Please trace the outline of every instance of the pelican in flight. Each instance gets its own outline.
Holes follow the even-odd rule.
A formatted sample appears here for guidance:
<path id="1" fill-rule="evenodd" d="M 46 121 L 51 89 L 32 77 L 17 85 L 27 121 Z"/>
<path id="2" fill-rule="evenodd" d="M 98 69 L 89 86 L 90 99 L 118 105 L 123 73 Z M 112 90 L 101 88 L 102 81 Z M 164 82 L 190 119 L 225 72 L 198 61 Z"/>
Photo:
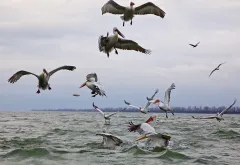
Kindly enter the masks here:
<path id="1" fill-rule="evenodd" d="M 223 64 L 227 63 L 225 62 L 220 64 L 210 73 L 209 78 L 212 74 L 212 73 L 220 69 L 219 67 Z"/>
<path id="2" fill-rule="evenodd" d="M 170 141 L 171 137 L 169 135 L 165 135 L 160 133 L 156 133 L 155 129 L 149 124 L 147 122 L 140 124 L 138 124 L 136 125 L 131 122 L 129 122 L 128 129 L 131 132 L 138 132 L 141 136 L 135 140 L 138 141 L 142 140 L 147 139 L 146 143 L 145 144 L 146 147 L 152 148 L 154 149 L 156 147 L 167 147 Z"/>
<path id="3" fill-rule="evenodd" d="M 123 142 L 120 138 L 109 133 L 102 132 L 104 133 L 98 133 L 95 135 L 102 136 L 103 138 L 102 145 L 105 147 L 111 147 L 111 148 L 116 146 L 120 146 Z"/>
<path id="4" fill-rule="evenodd" d="M 123 27 L 125 24 L 125 22 L 131 21 L 130 23 L 132 26 L 132 20 L 135 14 L 136 15 L 141 15 L 152 14 L 158 16 L 162 18 L 164 18 L 165 14 L 165 12 L 157 6 L 151 2 L 148 2 L 142 5 L 135 8 L 132 6 L 136 5 L 132 2 L 130 2 L 130 7 L 124 7 L 118 4 L 112 0 L 110 0 L 100 9 L 102 10 L 102 14 L 108 13 L 115 14 L 119 14 L 124 15 L 120 17 L 123 21 Z"/>
<path id="5" fill-rule="evenodd" d="M 198 42 L 198 43 L 194 45 L 195 44 L 188 44 L 194 48 L 197 47 L 200 42 Z"/>
<path id="6" fill-rule="evenodd" d="M 105 91 L 104 91 L 102 86 L 98 80 L 97 74 L 95 73 L 90 73 L 92 74 L 88 74 L 86 77 L 86 80 L 88 80 L 79 87 L 81 88 L 85 86 L 87 86 L 91 91 L 92 89 L 91 95 L 92 93 L 92 97 L 93 97 L 97 96 L 95 95 L 106 96 Z"/>
<path id="7" fill-rule="evenodd" d="M 27 75 L 34 75 L 38 80 L 38 89 L 36 93 L 38 94 L 40 93 L 40 89 L 43 90 L 47 90 L 45 89 L 51 90 L 51 88 L 49 82 L 50 76 L 51 76 L 56 72 L 60 70 L 68 70 L 72 71 L 77 68 L 74 66 L 62 66 L 60 67 L 55 69 L 50 72 L 47 72 L 46 69 L 43 69 L 43 73 L 39 75 L 37 75 L 33 73 L 27 71 L 21 70 L 17 72 L 11 77 L 9 78 L 8 82 L 13 83 L 14 83 L 19 80 L 22 76 Z"/>
<path id="8" fill-rule="evenodd" d="M 229 111 L 233 106 L 236 102 L 238 100 L 235 99 L 233 103 L 234 104 L 231 104 L 228 108 L 224 109 L 221 113 L 217 112 L 216 116 L 202 117 L 197 118 L 193 116 L 191 116 L 195 119 L 215 119 L 220 122 L 222 120 L 224 120 L 223 115 Z"/>
<path id="9" fill-rule="evenodd" d="M 172 89 L 175 89 L 175 85 L 173 82 L 170 87 L 169 87 L 165 93 L 165 95 L 164 102 L 160 101 L 162 104 L 163 102 L 163 105 L 159 105 L 159 108 L 165 112 L 166 114 L 166 118 L 168 118 L 168 117 L 167 113 L 170 112 L 174 115 L 174 113 L 173 113 L 171 108 L 170 105 L 170 97 Z"/>
<path id="10" fill-rule="evenodd" d="M 99 51 L 107 54 L 107 57 L 109 57 L 109 53 L 114 49 L 115 49 L 115 53 L 118 54 L 118 53 L 117 49 L 128 50 L 133 50 L 138 51 L 145 54 L 150 54 L 151 52 L 151 51 L 144 48 L 139 45 L 135 41 L 124 39 L 119 38 L 118 34 L 119 35 L 124 38 L 126 37 L 115 27 L 114 29 L 113 27 L 113 35 L 109 36 L 109 34 L 108 32 L 106 37 L 100 36 L 98 40 Z"/>
<path id="11" fill-rule="evenodd" d="M 149 110 L 148 109 L 151 104 L 156 104 L 160 102 L 160 100 L 159 99 L 155 100 L 154 99 L 155 95 L 158 93 L 158 89 L 156 89 L 154 95 L 153 93 L 152 97 L 148 98 L 147 96 L 147 103 L 143 109 L 143 107 L 139 107 L 134 105 L 132 105 L 128 102 L 124 100 L 125 104 L 129 106 L 140 110 L 140 112 L 144 113 L 145 115 Z"/>
<path id="12" fill-rule="evenodd" d="M 93 104 L 94 109 L 95 109 L 100 112 L 100 114 L 104 117 L 105 121 L 105 125 L 109 125 L 110 123 L 111 116 L 115 115 L 116 114 L 118 113 L 116 112 L 109 115 L 107 115 L 93 103 L 92 106 Z"/>

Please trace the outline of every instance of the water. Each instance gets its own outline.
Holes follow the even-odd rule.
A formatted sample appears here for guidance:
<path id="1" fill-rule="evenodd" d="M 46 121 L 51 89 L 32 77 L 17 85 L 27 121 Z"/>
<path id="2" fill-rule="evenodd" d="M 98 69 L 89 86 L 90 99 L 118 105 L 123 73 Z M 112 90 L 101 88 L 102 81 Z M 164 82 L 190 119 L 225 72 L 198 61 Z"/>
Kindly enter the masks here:
<path id="1" fill-rule="evenodd" d="M 136 133 L 127 132 L 127 123 L 131 120 L 135 123 L 140 123 L 146 120 L 151 114 L 146 115 L 139 113 L 120 113 L 116 116 L 112 118 L 110 126 L 106 126 L 102 117 L 97 113 L 63 112 L 2 112 L 0 115 L 0 165 L 7 165 L 67 165 L 140 165 L 144 164 L 149 165 L 156 165 L 176 164 L 180 165 L 195 164 L 208 164 L 212 165 L 229 164 L 234 165 L 240 163 L 240 115 L 225 115 L 225 120 L 219 123 L 215 120 L 198 120 L 192 119 L 191 114 L 175 114 L 174 118 L 170 113 L 169 119 L 165 119 L 165 114 L 158 114 L 158 120 L 155 126 L 157 132 L 166 133 L 172 135 L 173 146 L 168 149 L 162 149 L 152 152 L 141 149 L 141 143 L 135 143 L 134 141 L 139 135 Z M 124 145 L 115 149 L 107 149 L 101 146 L 102 137 L 94 135 L 104 130 L 110 132 L 119 137 L 124 141 Z"/>

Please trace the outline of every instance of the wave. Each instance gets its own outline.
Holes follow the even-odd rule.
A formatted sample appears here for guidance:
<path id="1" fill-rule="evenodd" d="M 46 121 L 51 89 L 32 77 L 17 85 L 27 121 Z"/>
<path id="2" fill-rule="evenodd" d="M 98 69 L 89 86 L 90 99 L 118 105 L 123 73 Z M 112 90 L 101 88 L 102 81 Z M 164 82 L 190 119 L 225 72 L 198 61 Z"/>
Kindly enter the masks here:
<path id="1" fill-rule="evenodd" d="M 16 149 L 9 152 L 4 155 L 1 155 L 0 157 L 5 158 L 14 157 L 18 156 L 17 157 L 29 158 L 27 157 L 45 157 L 46 155 L 50 155 L 49 151 L 47 149 L 43 148 L 36 148 L 32 149 Z"/>
<path id="2" fill-rule="evenodd" d="M 240 133 L 237 132 L 231 129 L 229 130 L 218 130 L 212 133 L 212 134 L 222 138 L 239 138 L 240 137 Z"/>

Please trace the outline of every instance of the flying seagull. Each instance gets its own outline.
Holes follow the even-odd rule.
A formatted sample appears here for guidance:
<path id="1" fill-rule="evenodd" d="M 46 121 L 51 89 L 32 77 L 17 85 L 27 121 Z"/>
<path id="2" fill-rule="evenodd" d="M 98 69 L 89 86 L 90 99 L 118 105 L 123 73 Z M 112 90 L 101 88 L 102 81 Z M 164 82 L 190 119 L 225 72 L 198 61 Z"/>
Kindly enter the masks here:
<path id="1" fill-rule="evenodd" d="M 110 120 L 111 116 L 115 115 L 116 114 L 118 113 L 116 112 L 109 115 L 107 115 L 100 109 L 94 104 L 94 101 L 93 104 L 92 104 L 94 108 L 95 109 L 100 112 L 100 114 L 104 117 L 105 121 L 105 125 L 109 125 L 110 124 Z"/>
<path id="2" fill-rule="evenodd" d="M 136 15 L 141 15 L 152 14 L 158 16 L 162 18 L 164 18 L 165 14 L 165 12 L 157 6 L 151 2 L 148 2 L 142 5 L 135 8 L 132 6 L 136 5 L 132 2 L 130 2 L 130 7 L 124 7 L 118 4 L 114 1 L 113 0 L 109 0 L 101 9 L 102 10 L 102 14 L 108 13 L 115 14 L 120 14 L 124 15 L 120 17 L 123 21 L 123 27 L 125 24 L 125 22 L 131 21 L 130 23 L 132 26 L 132 20 L 135 14 Z"/>
<path id="3" fill-rule="evenodd" d="M 194 48 L 197 47 L 200 42 L 198 42 L 198 43 L 194 45 L 195 44 L 188 44 Z"/>
<path id="4" fill-rule="evenodd" d="M 202 117 L 197 118 L 193 116 L 192 117 L 192 118 L 197 119 L 215 119 L 220 122 L 221 120 L 225 120 L 224 119 L 222 116 L 230 110 L 236 102 L 238 100 L 235 99 L 232 105 L 231 104 L 228 108 L 224 109 L 221 113 L 217 112 L 216 116 Z"/>
<path id="5" fill-rule="evenodd" d="M 220 64 L 219 63 L 218 67 L 217 67 L 210 73 L 209 78 L 212 74 L 212 73 L 218 70 L 219 70 L 219 68 L 221 65 L 227 63 L 225 62 Z"/>
<path id="6" fill-rule="evenodd" d="M 43 73 L 39 75 L 37 75 L 33 73 L 27 71 L 21 70 L 17 72 L 11 77 L 9 78 L 8 82 L 13 83 L 14 83 L 19 80 L 22 76 L 27 75 L 32 75 L 36 77 L 37 77 L 38 81 L 38 89 L 36 93 L 38 94 L 40 93 L 40 89 L 44 90 L 49 89 L 47 90 L 51 90 L 51 88 L 49 82 L 50 76 L 51 76 L 56 72 L 62 70 L 68 70 L 72 71 L 77 68 L 74 66 L 68 66 L 64 65 L 66 66 L 62 66 L 51 71 L 52 72 L 47 72 L 46 69 L 43 69 Z"/>

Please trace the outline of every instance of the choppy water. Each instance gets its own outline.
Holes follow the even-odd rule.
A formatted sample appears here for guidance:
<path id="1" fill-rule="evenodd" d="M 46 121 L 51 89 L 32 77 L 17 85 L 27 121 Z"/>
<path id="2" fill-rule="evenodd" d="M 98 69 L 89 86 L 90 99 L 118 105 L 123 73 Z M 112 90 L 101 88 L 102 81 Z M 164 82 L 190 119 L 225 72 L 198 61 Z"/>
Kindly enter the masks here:
<path id="1" fill-rule="evenodd" d="M 104 125 L 104 121 L 101 116 L 97 113 L 61 112 L 19 112 L 3 113 L 0 113 L 0 165 L 26 165 L 55 165 L 96 165 L 138 165 L 145 164 L 149 165 L 174 164 L 182 165 L 191 164 L 209 164 L 213 165 L 228 164 L 234 165 L 240 163 L 240 115 L 225 115 L 225 121 L 219 122 L 212 120 L 195 120 L 191 118 L 191 114 L 175 114 L 174 117 L 169 114 L 169 119 L 165 119 L 165 114 L 158 114 L 158 120 L 155 126 L 157 132 L 166 133 L 172 135 L 173 146 L 169 149 L 152 152 L 141 149 L 141 145 L 133 141 L 138 137 L 138 133 L 131 133 L 127 131 L 127 123 L 131 120 L 135 123 L 140 123 L 146 120 L 151 114 L 146 115 L 139 113 L 121 113 L 113 118 L 110 126 Z M 124 141 L 124 145 L 115 149 L 108 149 L 101 147 L 102 137 L 94 135 L 104 130 L 110 132 L 119 137 Z"/>

